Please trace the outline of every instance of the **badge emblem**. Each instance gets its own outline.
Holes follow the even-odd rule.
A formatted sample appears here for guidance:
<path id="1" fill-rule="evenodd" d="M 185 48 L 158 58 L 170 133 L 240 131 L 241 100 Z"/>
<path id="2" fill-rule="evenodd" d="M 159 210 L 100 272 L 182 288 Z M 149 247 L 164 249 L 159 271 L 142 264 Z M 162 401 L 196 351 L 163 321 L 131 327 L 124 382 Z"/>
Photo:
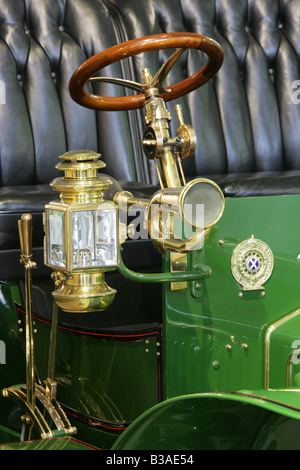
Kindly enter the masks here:
<path id="1" fill-rule="evenodd" d="M 242 242 L 234 249 L 231 260 L 231 268 L 232 274 L 235 279 L 242 287 L 242 291 L 257 290 L 263 289 L 263 284 L 268 280 L 272 273 L 274 265 L 274 259 L 273 254 L 269 246 L 261 240 L 255 239 L 253 235 L 250 238 Z"/>

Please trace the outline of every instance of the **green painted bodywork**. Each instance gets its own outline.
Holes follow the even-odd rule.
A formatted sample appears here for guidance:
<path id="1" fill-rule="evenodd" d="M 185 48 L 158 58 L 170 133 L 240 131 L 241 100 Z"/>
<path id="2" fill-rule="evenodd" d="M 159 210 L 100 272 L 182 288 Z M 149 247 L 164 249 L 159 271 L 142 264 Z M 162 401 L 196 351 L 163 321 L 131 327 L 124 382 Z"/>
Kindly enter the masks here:
<path id="1" fill-rule="evenodd" d="M 212 277 L 202 282 L 197 298 L 191 294 L 191 289 L 172 292 L 164 286 L 165 314 L 164 368 L 169 371 L 164 377 L 164 398 L 204 391 L 221 390 L 259 389 L 265 387 L 265 339 L 268 328 L 280 319 L 296 311 L 300 305 L 299 279 L 300 267 L 297 257 L 300 250 L 300 221 L 297 215 L 300 205 L 300 196 L 282 196 L 278 197 L 267 197 L 227 199 L 223 217 L 212 230 L 202 253 L 202 262 L 212 268 Z M 244 292 L 240 298 L 241 287 L 234 279 L 231 273 L 231 258 L 234 248 L 241 242 L 253 235 L 269 245 L 274 255 L 274 268 L 271 278 L 265 283 L 265 295 L 260 291 Z M 276 340 L 278 347 L 272 342 L 271 349 L 270 386 L 282 388 L 286 387 L 286 371 L 288 358 L 293 350 L 292 345 L 294 340 L 300 339 L 300 318 L 298 314 L 293 318 L 290 332 L 286 324 L 277 328 L 277 336 L 282 331 L 284 342 Z M 168 257 L 164 256 L 165 270 L 169 265 Z M 293 366 L 293 375 L 300 371 Z M 247 349 L 243 349 L 243 344 L 247 344 Z M 232 349 L 225 349 L 228 344 Z"/>
<path id="2" fill-rule="evenodd" d="M 56 368 L 56 379 L 59 385 L 58 389 L 59 393 L 58 400 L 73 409 L 108 423 L 121 424 L 131 422 L 141 413 L 158 402 L 159 390 L 158 382 L 157 335 L 147 338 L 147 346 L 145 342 L 145 338 L 128 340 L 116 339 L 89 334 L 79 334 L 64 328 L 59 328 Z M 36 320 L 39 338 L 36 344 L 39 351 L 45 346 L 50 328 Z M 47 373 L 46 363 L 44 359 L 47 355 L 47 349 L 45 348 L 45 354 L 35 360 L 40 380 L 46 379 Z"/>
<path id="3" fill-rule="evenodd" d="M 57 400 L 62 404 L 70 419 L 77 428 L 80 439 L 102 448 L 109 448 L 122 431 L 138 416 L 159 401 L 160 389 L 159 385 L 160 379 L 159 363 L 157 353 L 158 349 L 159 331 L 144 335 L 125 335 L 118 337 L 90 332 L 64 326 L 58 328 L 57 349 L 55 375 L 58 386 Z M 37 331 L 35 346 L 39 353 L 36 357 L 36 366 L 41 383 L 47 378 L 48 354 L 50 331 L 50 324 L 35 317 L 35 324 Z"/>
<path id="4" fill-rule="evenodd" d="M 171 290 L 168 280 L 170 269 L 169 253 L 164 253 L 162 257 L 163 272 L 152 278 L 146 274 L 134 273 L 122 265 L 121 272 L 136 282 L 162 281 L 163 297 L 162 337 L 155 334 L 139 338 L 108 338 L 63 328 L 59 329 L 56 365 L 56 379 L 58 383 L 58 401 L 64 405 L 70 419 L 78 430 L 77 438 L 98 448 L 129 449 L 217 449 L 300 448 L 296 437 L 300 424 L 300 367 L 297 352 L 300 347 L 300 294 L 299 290 L 300 264 L 297 257 L 300 252 L 300 221 L 298 214 L 300 207 L 300 195 L 227 199 L 223 216 L 211 230 L 202 250 L 188 255 L 188 273 L 193 273 L 185 290 Z M 1 338 L 7 345 L 5 365 L 0 365 L 0 388 L 26 381 L 23 339 L 18 329 L 14 301 L 21 302 L 16 284 L 1 283 L 0 288 Z M 243 292 L 231 274 L 231 258 L 234 248 L 252 235 L 268 244 L 274 255 L 274 270 L 263 291 Z M 47 377 L 47 369 L 50 326 L 39 319 L 36 338 L 36 366 L 41 381 Z M 6 399 L 0 398 L 0 424 L 17 432 L 20 412 L 16 406 Z M 193 277 L 196 271 L 206 274 Z M 199 263 L 206 267 L 199 271 Z M 123 316 L 126 320 L 126 304 Z"/>
<path id="5" fill-rule="evenodd" d="M 197 394 L 181 396 L 167 400 L 149 410 L 141 416 L 121 435 L 113 446 L 114 450 L 152 450 L 194 450 L 272 450 L 279 449 L 284 450 L 299 449 L 300 411 L 298 407 L 300 396 L 300 392 L 286 391 L 257 390 L 234 394 L 229 392 Z"/>

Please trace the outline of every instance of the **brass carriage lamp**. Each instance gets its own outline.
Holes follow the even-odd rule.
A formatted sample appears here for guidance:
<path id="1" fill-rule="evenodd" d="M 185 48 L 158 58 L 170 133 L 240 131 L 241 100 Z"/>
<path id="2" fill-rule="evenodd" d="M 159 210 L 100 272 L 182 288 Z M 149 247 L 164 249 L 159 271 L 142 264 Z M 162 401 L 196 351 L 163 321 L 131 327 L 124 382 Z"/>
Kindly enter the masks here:
<path id="1" fill-rule="evenodd" d="M 60 192 L 60 202 L 52 202 L 45 206 L 45 216 L 44 220 L 45 238 L 44 246 L 45 264 L 53 269 L 53 277 L 58 288 L 52 293 L 58 306 L 66 311 L 82 313 L 86 312 L 106 309 L 113 301 L 116 291 L 108 286 L 104 279 L 104 273 L 115 269 L 119 263 L 118 209 L 114 202 L 104 200 L 104 191 L 112 185 L 111 179 L 103 175 L 98 175 L 98 170 L 106 166 L 100 159 L 100 154 L 92 151 L 79 150 L 67 152 L 58 158 L 62 161 L 55 167 L 65 172 L 65 176 L 54 179 L 50 184 L 53 189 Z"/>

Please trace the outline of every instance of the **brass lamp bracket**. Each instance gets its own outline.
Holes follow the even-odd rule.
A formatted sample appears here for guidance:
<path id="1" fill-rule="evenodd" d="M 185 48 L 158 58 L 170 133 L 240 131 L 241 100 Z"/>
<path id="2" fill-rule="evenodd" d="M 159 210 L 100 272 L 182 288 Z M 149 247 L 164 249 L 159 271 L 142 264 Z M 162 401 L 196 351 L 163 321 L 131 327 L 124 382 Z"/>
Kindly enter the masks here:
<path id="1" fill-rule="evenodd" d="M 179 272 L 184 273 L 188 272 L 189 269 L 194 271 L 199 272 L 203 271 L 204 266 L 201 259 L 201 251 L 193 251 L 189 260 L 186 253 L 178 253 L 170 252 L 170 261 L 169 259 L 170 267 L 170 272 L 175 273 Z M 185 290 L 190 288 L 190 292 L 192 296 L 196 298 L 200 298 L 203 294 L 203 281 L 206 277 L 199 277 L 200 278 L 193 280 L 189 283 L 185 281 L 177 282 L 173 282 L 170 284 L 170 288 L 172 291 Z"/>
<path id="2" fill-rule="evenodd" d="M 212 274 L 212 270 L 210 267 L 200 263 L 195 263 L 191 270 L 183 270 L 175 272 L 165 273 L 141 273 L 133 271 L 127 268 L 123 262 L 121 257 L 120 262 L 118 269 L 121 274 L 128 279 L 138 282 L 153 283 L 159 283 L 182 282 L 191 282 L 203 280 L 209 278 Z"/>

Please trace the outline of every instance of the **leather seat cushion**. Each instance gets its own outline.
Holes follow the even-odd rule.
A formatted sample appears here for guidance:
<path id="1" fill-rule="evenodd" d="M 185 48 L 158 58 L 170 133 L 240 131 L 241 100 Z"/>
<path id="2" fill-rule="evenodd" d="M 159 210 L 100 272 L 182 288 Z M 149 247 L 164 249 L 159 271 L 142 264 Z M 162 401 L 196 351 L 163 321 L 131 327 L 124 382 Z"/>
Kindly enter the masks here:
<path id="1" fill-rule="evenodd" d="M 271 196 L 291 195 L 300 194 L 300 171 L 291 171 L 289 172 L 273 172 L 257 173 L 235 176 L 228 175 L 228 177 L 219 182 L 225 196 L 226 197 L 248 197 Z"/>
<path id="2" fill-rule="evenodd" d="M 58 200 L 58 194 L 53 191 L 48 185 L 34 185 L 30 186 L 6 186 L 1 189 L 0 200 L 0 251 L 20 249 L 18 229 L 18 221 L 24 212 L 28 212 L 32 214 L 33 220 L 33 248 L 43 247 L 44 234 L 42 220 L 42 215 L 44 211 L 44 205 L 53 200 Z M 280 195 L 295 194 L 300 194 L 300 172 L 294 171 L 289 172 L 271 172 L 247 174 L 237 176 L 233 175 L 207 176 L 219 184 L 224 193 L 225 197 L 250 197 Z M 138 182 L 122 183 L 122 187 L 115 181 L 113 185 L 106 194 L 106 198 L 111 199 L 115 191 L 122 189 L 132 192 L 135 197 L 146 198 L 150 198 L 160 187 Z"/>

